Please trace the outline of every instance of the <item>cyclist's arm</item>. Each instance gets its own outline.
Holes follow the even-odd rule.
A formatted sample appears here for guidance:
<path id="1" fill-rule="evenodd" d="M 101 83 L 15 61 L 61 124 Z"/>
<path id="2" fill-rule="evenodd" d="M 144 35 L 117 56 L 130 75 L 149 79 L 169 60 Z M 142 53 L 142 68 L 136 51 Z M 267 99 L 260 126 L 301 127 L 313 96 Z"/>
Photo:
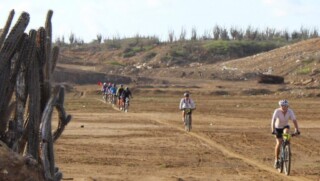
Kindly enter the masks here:
<path id="1" fill-rule="evenodd" d="M 190 101 L 191 107 L 192 109 L 196 109 L 196 107 L 195 103 L 191 98 L 191 103 Z"/>
<path id="2" fill-rule="evenodd" d="M 119 89 L 117 89 L 116 92 L 116 96 L 119 96 Z"/>
<path id="3" fill-rule="evenodd" d="M 181 99 L 179 107 L 180 110 L 184 109 L 182 108 L 183 104 L 183 99 Z"/>
<path id="4" fill-rule="evenodd" d="M 275 130 L 275 126 L 276 116 L 277 111 L 275 110 L 272 117 L 271 122 L 271 128 L 272 134 Z"/>
<path id="5" fill-rule="evenodd" d="M 299 129 L 298 124 L 296 119 L 293 120 L 293 121 L 295 128 L 295 132 L 299 132 Z"/>

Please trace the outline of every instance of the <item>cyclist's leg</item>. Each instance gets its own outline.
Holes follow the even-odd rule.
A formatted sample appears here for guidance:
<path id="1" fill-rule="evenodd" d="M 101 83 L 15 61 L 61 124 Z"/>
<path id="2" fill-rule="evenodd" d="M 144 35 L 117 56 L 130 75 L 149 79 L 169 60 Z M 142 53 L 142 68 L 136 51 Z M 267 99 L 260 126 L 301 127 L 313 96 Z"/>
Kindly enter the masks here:
<path id="1" fill-rule="evenodd" d="M 190 115 L 190 128 L 192 128 L 192 112 Z"/>
<path id="2" fill-rule="evenodd" d="M 277 161 L 279 159 L 280 147 L 282 143 L 283 139 L 281 138 L 276 138 L 275 154 L 275 161 Z"/>
<path id="3" fill-rule="evenodd" d="M 120 110 L 120 104 L 121 98 L 119 97 L 117 97 L 118 101 L 118 107 Z"/>
<path id="4" fill-rule="evenodd" d="M 182 110 L 182 121 L 184 124 L 185 120 L 185 112 L 186 111 Z"/>
<path id="5" fill-rule="evenodd" d="M 289 125 L 288 125 L 284 127 L 283 132 L 284 133 L 286 134 L 289 133 L 290 127 Z"/>
<path id="6" fill-rule="evenodd" d="M 122 105 L 121 105 L 124 109 L 125 101 L 125 97 L 123 95 L 122 100 Z"/>
<path id="7" fill-rule="evenodd" d="M 278 163 L 280 151 L 280 148 L 283 140 L 282 136 L 283 132 L 283 129 L 276 129 L 276 138 L 275 153 L 275 167 L 278 167 Z"/>

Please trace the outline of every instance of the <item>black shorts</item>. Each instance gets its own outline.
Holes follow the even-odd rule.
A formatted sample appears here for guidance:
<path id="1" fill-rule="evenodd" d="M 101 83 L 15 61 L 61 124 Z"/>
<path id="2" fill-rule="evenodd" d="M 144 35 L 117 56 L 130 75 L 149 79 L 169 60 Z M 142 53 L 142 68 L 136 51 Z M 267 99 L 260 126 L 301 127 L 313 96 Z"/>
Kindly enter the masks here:
<path id="1" fill-rule="evenodd" d="M 288 128 L 289 130 L 290 126 L 288 125 L 286 126 L 285 126 L 282 128 L 276 128 L 275 130 L 276 134 L 276 138 L 282 138 L 283 130 L 286 128 Z"/>

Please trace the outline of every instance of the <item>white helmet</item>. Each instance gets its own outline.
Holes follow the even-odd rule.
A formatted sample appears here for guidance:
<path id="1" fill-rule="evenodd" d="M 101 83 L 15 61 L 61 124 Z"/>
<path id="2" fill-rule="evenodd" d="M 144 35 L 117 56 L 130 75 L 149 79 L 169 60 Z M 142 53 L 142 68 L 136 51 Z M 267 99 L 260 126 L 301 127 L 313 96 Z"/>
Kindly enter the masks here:
<path id="1" fill-rule="evenodd" d="M 289 102 L 288 101 L 284 99 L 285 100 L 280 100 L 279 102 L 279 106 L 289 106 Z"/>
<path id="2" fill-rule="evenodd" d="M 185 97 L 189 97 L 189 92 L 185 92 L 184 95 Z"/>

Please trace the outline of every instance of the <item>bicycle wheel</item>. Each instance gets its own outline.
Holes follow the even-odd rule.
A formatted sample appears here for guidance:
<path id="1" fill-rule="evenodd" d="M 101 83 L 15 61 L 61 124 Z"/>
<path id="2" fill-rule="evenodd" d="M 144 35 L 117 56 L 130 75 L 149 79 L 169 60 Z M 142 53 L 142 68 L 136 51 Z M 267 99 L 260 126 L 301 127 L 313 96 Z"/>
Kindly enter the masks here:
<path id="1" fill-rule="evenodd" d="M 186 131 L 190 132 L 190 116 L 191 115 L 187 114 L 185 116 L 185 129 Z"/>
<path id="2" fill-rule="evenodd" d="M 283 162 L 284 168 L 284 172 L 287 176 L 288 175 L 290 174 L 291 164 L 291 154 L 290 145 L 289 143 L 287 144 L 286 145 L 284 149 L 284 158 Z"/>
<path id="3" fill-rule="evenodd" d="M 124 106 L 124 111 L 127 112 L 128 112 L 128 109 L 129 105 L 127 101 Z"/>
<path id="4" fill-rule="evenodd" d="M 284 172 L 283 171 L 284 161 L 284 146 L 282 143 L 280 150 L 280 154 L 279 165 L 277 169 L 279 172 L 280 173 Z"/>

